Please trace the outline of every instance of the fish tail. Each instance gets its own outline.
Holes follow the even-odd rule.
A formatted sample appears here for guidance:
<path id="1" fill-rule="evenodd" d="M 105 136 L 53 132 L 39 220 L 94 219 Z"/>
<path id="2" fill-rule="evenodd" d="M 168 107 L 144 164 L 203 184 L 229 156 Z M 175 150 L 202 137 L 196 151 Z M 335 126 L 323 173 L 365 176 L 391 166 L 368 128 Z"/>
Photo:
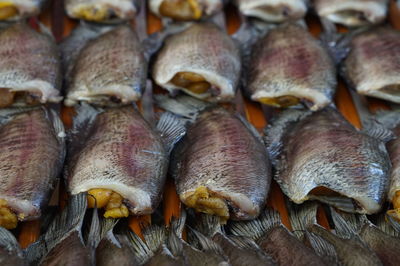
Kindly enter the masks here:
<path id="1" fill-rule="evenodd" d="M 161 134 L 163 141 L 166 146 L 168 153 L 170 153 L 174 147 L 185 134 L 186 132 L 186 121 L 175 115 L 169 112 L 164 112 L 161 116 L 159 120 L 157 125 L 157 129 Z"/>
<path id="2" fill-rule="evenodd" d="M 379 111 L 378 111 L 375 117 L 377 121 L 389 129 L 392 129 L 396 127 L 400 124 L 400 110 L 386 111 L 381 110 Z"/>
<path id="3" fill-rule="evenodd" d="M 207 237 L 193 228 L 189 228 L 189 232 L 192 236 L 191 237 L 195 239 L 197 239 L 197 243 L 199 244 L 201 250 L 206 251 L 208 251 L 224 256 L 222 249 L 218 244 L 208 237 Z"/>
<path id="4" fill-rule="evenodd" d="M 167 238 L 167 234 L 165 226 L 151 225 L 143 229 L 142 232 L 147 245 L 150 249 L 151 251 L 155 253 L 159 248 L 162 244 L 164 244 Z"/>
<path id="5" fill-rule="evenodd" d="M 386 219 L 386 213 L 385 213 L 378 215 L 376 222 L 376 226 L 382 231 L 387 234 L 391 236 L 398 237 L 400 237 L 400 231 L 396 231 L 394 227 L 392 225 L 390 221 L 389 222 L 387 217 Z"/>
<path id="6" fill-rule="evenodd" d="M 400 234 L 400 224 L 396 219 L 391 216 L 386 214 L 386 217 L 389 222 L 396 232 Z"/>
<path id="7" fill-rule="evenodd" d="M 218 216 L 202 213 L 195 217 L 196 221 L 194 228 L 202 234 L 208 237 L 212 237 L 213 236 L 218 232 L 222 232 L 221 224 L 220 223 L 220 219 Z"/>
<path id="8" fill-rule="evenodd" d="M 290 222 L 292 226 L 294 234 L 301 240 L 303 239 L 307 228 L 310 225 L 317 224 L 317 212 L 318 204 L 315 202 L 309 201 L 311 202 L 306 202 L 300 205 L 294 203 L 287 200 L 287 205 L 289 213 Z"/>
<path id="9" fill-rule="evenodd" d="M 339 265 L 339 261 L 338 256 L 335 249 L 333 245 L 327 241 L 320 235 L 312 232 L 306 231 L 305 234 L 305 238 L 308 243 L 313 250 L 314 250 L 317 255 L 330 261 L 336 263 L 332 263 L 332 265 Z M 318 225 L 314 225 L 314 227 L 321 227 Z M 321 228 L 319 229 L 323 230 L 325 229 Z"/>
<path id="10" fill-rule="evenodd" d="M 240 236 L 245 236 L 257 241 L 259 239 L 265 235 L 267 231 L 268 231 L 274 227 L 281 225 L 280 214 L 276 211 L 271 209 L 267 209 L 256 219 L 248 221 L 236 222 L 230 222 L 228 225 L 229 230 L 233 235 Z"/>
<path id="11" fill-rule="evenodd" d="M 150 259 L 154 254 L 144 241 L 137 235 L 133 232 L 128 230 L 127 235 L 128 239 L 130 243 L 134 254 L 137 259 L 139 265 L 142 265 Z"/>
<path id="12" fill-rule="evenodd" d="M 15 253 L 20 257 L 22 258 L 24 256 L 21 248 L 17 240 L 12 233 L 5 228 L 4 227 L 0 227 L 0 246 L 8 251 L 11 251 Z"/>
<path id="13" fill-rule="evenodd" d="M 335 233 L 339 236 L 343 238 L 350 238 L 356 235 L 361 229 L 364 224 L 368 223 L 368 220 L 365 215 L 360 215 L 349 213 L 341 213 L 339 214 L 335 209 L 331 207 L 330 210 L 331 215 L 333 222 L 335 226 Z"/>

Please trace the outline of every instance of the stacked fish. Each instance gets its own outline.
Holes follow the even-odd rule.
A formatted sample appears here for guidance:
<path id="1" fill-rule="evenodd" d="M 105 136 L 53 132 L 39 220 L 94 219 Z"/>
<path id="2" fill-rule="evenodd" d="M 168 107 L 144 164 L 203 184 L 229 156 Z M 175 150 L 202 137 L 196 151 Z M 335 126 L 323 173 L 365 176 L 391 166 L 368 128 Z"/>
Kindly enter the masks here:
<path id="1" fill-rule="evenodd" d="M 65 0 L 66 15 L 82 21 L 58 47 L 48 34 L 36 32 L 24 19 L 38 14 L 45 1 L 13 1 L 0 5 L 0 19 L 7 21 L 0 32 L 0 148 L 5 159 L 0 161 L 0 227 L 0 261 L 10 256 L 12 265 L 160 265 L 395 265 L 400 259 L 395 247 L 400 244 L 400 112 L 395 108 L 400 102 L 400 32 L 386 25 L 377 25 L 385 20 L 388 7 L 387 0 L 283 1 L 239 0 L 235 2 L 242 19 L 241 27 L 232 37 L 227 33 L 223 12 L 226 0 L 121 0 Z M 62 169 L 69 202 L 61 214 L 51 216 L 37 242 L 22 251 L 9 229 L 16 229 L 18 221 L 37 219 L 47 213 L 45 209 Z M 155 223 L 142 229 L 142 238 L 127 230 L 122 217 L 147 215 L 159 216 L 158 209 L 168 175 L 174 180 L 179 199 L 187 209 L 167 227 Z M 364 128 L 360 130 L 351 125 L 336 108 L 333 102 L 338 81 L 338 73 L 354 91 Z M 282 224 L 279 215 L 271 209 L 264 210 L 273 177 L 287 197 L 292 228 Z M 269 120 L 263 135 L 245 118 L 241 93 L 262 105 Z M 362 109 L 364 96 L 379 98 L 392 103 L 393 110 L 371 115 Z M 325 29 L 320 40 L 313 37 L 302 20 L 311 5 Z M 62 99 L 65 106 L 76 108 L 72 128 L 65 134 L 57 109 Z M 146 34 L 146 7 L 163 21 L 164 29 L 150 36 Z M 335 229 L 335 234 L 317 224 L 317 203 L 323 203 Z M 348 33 L 337 33 L 335 23 L 351 27 Z M 152 83 L 168 92 L 153 95 Z M 387 216 L 366 217 L 388 208 Z M 153 101 L 165 112 L 154 111 Z M 133 19 L 136 23 L 134 29 L 128 22 Z"/>

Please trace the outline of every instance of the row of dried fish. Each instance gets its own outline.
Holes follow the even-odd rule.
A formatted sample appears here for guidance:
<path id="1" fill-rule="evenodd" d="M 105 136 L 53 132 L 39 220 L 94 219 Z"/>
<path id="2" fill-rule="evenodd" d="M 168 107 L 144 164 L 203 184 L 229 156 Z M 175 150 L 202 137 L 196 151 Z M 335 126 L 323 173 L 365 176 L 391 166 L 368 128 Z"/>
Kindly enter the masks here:
<path id="1" fill-rule="evenodd" d="M 178 33 L 169 36 L 155 58 L 151 71 L 155 83 L 166 89 L 173 95 L 180 91 L 201 99 L 212 101 L 232 101 L 240 84 L 241 68 L 246 81 L 242 87 L 245 94 L 253 100 L 277 107 L 286 107 L 302 103 L 312 110 L 318 110 L 332 103 L 337 84 L 335 63 L 325 47 L 301 26 L 294 24 L 286 24 L 271 30 L 255 44 L 243 67 L 241 62 L 239 45 L 222 30 L 210 23 L 198 23 L 179 29 Z M 65 105 L 74 105 L 80 102 L 87 102 L 98 105 L 125 105 L 139 100 L 146 86 L 147 68 L 150 54 L 135 32 L 126 25 L 105 27 L 94 25 L 82 25 L 76 29 L 69 38 L 65 40 L 61 46 L 65 77 L 66 96 Z M 0 85 L 0 107 L 28 105 L 49 102 L 58 102 L 62 99 L 60 95 L 61 72 L 57 49 L 49 37 L 36 32 L 21 22 L 0 31 L 0 37 L 3 44 L 0 50 Z M 398 103 L 400 99 L 398 93 L 400 68 L 398 64 L 400 32 L 388 27 L 379 27 L 357 34 L 351 38 L 350 51 L 341 67 L 344 76 L 351 86 L 360 93 Z"/>
<path id="2" fill-rule="evenodd" d="M 380 215 L 374 224 L 362 215 L 349 215 L 331 210 L 331 219 L 335 228 L 334 233 L 317 224 L 317 204 L 304 204 L 296 207 L 289 205 L 290 222 L 293 228 L 293 232 L 283 225 L 278 213 L 270 209 L 265 210 L 257 219 L 245 222 L 231 222 L 222 228 L 218 217 L 204 214 L 199 216 L 183 211 L 178 219 L 173 219 L 168 228 L 153 223 L 142 228 L 143 240 L 117 220 L 99 218 L 96 208 L 85 219 L 86 199 L 84 195 L 72 196 L 62 213 L 50 219 L 38 240 L 22 251 L 13 235 L 4 228 L 0 228 L 0 261 L 8 265 L 78 265 L 255 265 L 398 265 L 399 256 L 397 250 L 400 240 L 400 232 Z M 186 237 L 182 238 L 186 223 Z"/>

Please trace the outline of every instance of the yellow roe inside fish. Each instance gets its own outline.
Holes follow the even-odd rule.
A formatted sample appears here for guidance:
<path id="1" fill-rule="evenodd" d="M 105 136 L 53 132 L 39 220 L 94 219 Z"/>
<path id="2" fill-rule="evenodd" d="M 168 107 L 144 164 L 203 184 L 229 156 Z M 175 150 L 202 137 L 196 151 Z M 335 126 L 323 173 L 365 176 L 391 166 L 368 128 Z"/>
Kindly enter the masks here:
<path id="1" fill-rule="evenodd" d="M 400 189 L 398 192 L 397 190 L 392 200 L 393 208 L 393 210 L 389 210 L 388 213 L 390 215 L 398 221 L 400 222 Z"/>
<path id="2" fill-rule="evenodd" d="M 185 20 L 200 19 L 202 15 L 202 9 L 200 5 L 198 0 L 165 0 L 161 3 L 159 11 L 161 15 L 165 16 L 170 17 L 176 20 Z"/>
<path id="3" fill-rule="evenodd" d="M 13 229 L 17 227 L 18 219 L 15 213 L 14 213 L 8 208 L 6 200 L 0 199 L 0 226 L 1 226 L 7 229 Z"/>
<path id="4" fill-rule="evenodd" d="M 18 14 L 18 10 L 14 5 L 12 2 L 2 2 L 4 1 L 0 2 L 0 20 L 4 20 L 12 17 Z"/>
<path id="5" fill-rule="evenodd" d="M 291 106 L 296 105 L 300 102 L 300 99 L 296 97 L 287 95 L 289 96 L 282 96 L 273 98 L 263 97 L 265 98 L 260 98 L 258 101 L 264 104 L 269 105 L 276 107 L 280 107 L 283 108 Z"/>
<path id="6" fill-rule="evenodd" d="M 104 7 L 104 6 L 100 8 L 90 5 L 87 5 L 83 7 L 77 12 L 76 17 L 78 17 L 91 21 L 95 21 L 99 22 L 108 19 L 109 13 L 106 7 Z"/>
<path id="7" fill-rule="evenodd" d="M 88 191 L 88 208 L 94 208 L 96 202 L 98 208 L 105 208 L 104 218 L 120 218 L 129 216 L 129 211 L 127 207 L 122 203 L 123 199 L 121 195 L 108 189 L 92 189 Z"/>
<path id="8" fill-rule="evenodd" d="M 219 216 L 223 222 L 227 221 L 229 217 L 229 210 L 225 200 L 211 195 L 208 189 L 204 186 L 200 186 L 188 197 L 184 201 L 187 206 L 195 209 L 196 211 L 205 213 Z"/>
<path id="9" fill-rule="evenodd" d="M 204 77 L 198 74 L 190 72 L 178 72 L 173 78 L 171 81 L 174 84 L 180 87 L 182 87 L 192 92 L 197 94 L 201 94 L 207 92 L 211 86 L 210 83 L 207 82 Z"/>

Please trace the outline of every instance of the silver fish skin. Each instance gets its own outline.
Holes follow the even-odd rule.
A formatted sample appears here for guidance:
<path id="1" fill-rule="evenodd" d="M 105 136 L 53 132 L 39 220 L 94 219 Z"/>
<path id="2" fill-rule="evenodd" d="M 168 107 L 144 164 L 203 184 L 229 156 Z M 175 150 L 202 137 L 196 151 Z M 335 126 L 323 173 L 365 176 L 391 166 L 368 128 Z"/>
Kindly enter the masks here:
<path id="1" fill-rule="evenodd" d="M 28 264 L 24 257 L 23 252 L 16 239 L 12 233 L 3 227 L 0 227 L 0 261 L 1 265 L 8 266 L 27 266 Z"/>
<path id="2" fill-rule="evenodd" d="M 201 212 L 202 208 L 201 198 L 202 191 L 208 191 L 210 201 L 217 199 L 222 200 L 224 207 L 229 209 L 230 219 L 243 220 L 253 219 L 258 216 L 265 203 L 269 189 L 271 177 L 269 159 L 261 141 L 243 121 L 236 116 L 221 108 L 210 108 L 201 112 L 197 117 L 196 122 L 188 127 L 186 135 L 177 146 L 172 154 L 171 165 L 177 188 L 177 192 L 182 202 L 189 206 L 194 208 Z M 195 201 L 198 195 L 200 200 Z"/>
<path id="3" fill-rule="evenodd" d="M 21 20 L 25 18 L 35 16 L 39 14 L 46 0 L 8 0 L 1 4 L 0 11 L 1 11 L 0 20 L 4 20 L 11 21 Z"/>
<path id="4" fill-rule="evenodd" d="M 194 97 L 210 101 L 231 101 L 234 97 L 239 81 L 241 66 L 241 62 L 239 50 L 232 39 L 224 32 L 215 25 L 210 23 L 194 23 L 185 30 L 166 39 L 163 47 L 159 52 L 154 63 L 152 71 L 152 76 L 154 80 L 158 85 L 167 90 L 172 94 L 180 90 Z M 200 75 L 210 84 L 210 88 L 205 92 L 196 93 L 175 84 L 172 81 L 176 74 L 183 72 L 194 73 Z"/>
<path id="5" fill-rule="evenodd" d="M 240 12 L 246 16 L 253 17 L 269 22 L 276 23 L 287 21 L 292 21 L 300 19 L 304 17 L 307 11 L 307 0 L 272 0 L 268 1 L 260 0 L 236 0 L 237 4 L 239 8 Z"/>
<path id="6" fill-rule="evenodd" d="M 388 10 L 388 0 L 316 0 L 312 0 L 313 6 L 319 16 L 326 19 L 336 23 L 351 27 L 355 27 L 381 23 L 385 20 Z"/>
<path id="7" fill-rule="evenodd" d="M 378 27 L 356 35 L 351 41 L 350 48 L 350 52 L 344 62 L 344 74 L 347 80 L 354 89 L 360 94 L 383 99 L 391 102 L 400 103 L 400 66 L 398 63 L 400 59 L 400 31 L 387 27 Z"/>
<path id="8" fill-rule="evenodd" d="M 127 25 L 122 25 L 114 29 L 105 33 L 96 39 L 89 41 L 86 46 L 82 49 L 74 64 L 67 90 L 67 95 L 64 104 L 71 107 L 81 101 L 85 101 L 93 104 L 102 105 L 128 104 L 136 101 L 140 99 L 144 88 L 147 75 L 147 61 L 145 58 L 141 44 L 135 32 Z"/>
<path id="9" fill-rule="evenodd" d="M 267 144 L 271 155 L 274 160 L 277 171 L 275 178 L 286 195 L 293 201 L 298 204 L 310 199 L 315 199 L 332 205 L 344 211 L 371 214 L 379 211 L 386 197 L 386 193 L 389 185 L 390 161 L 384 142 L 372 136 L 378 133 L 372 132 L 358 132 L 335 108 L 329 107 L 314 113 L 298 110 L 288 110 L 282 113 L 265 131 Z"/>
<path id="10" fill-rule="evenodd" d="M 139 0 L 71 0 L 65 0 L 64 3 L 65 9 L 69 17 L 79 19 L 83 19 L 89 21 L 104 23 L 112 23 L 124 21 L 134 19 L 139 11 Z"/>
<path id="11" fill-rule="evenodd" d="M 0 199 L 6 202 L 6 206 L 17 216 L 20 221 L 36 219 L 41 216 L 41 211 L 47 204 L 55 184 L 57 178 L 61 171 L 65 155 L 64 146 L 64 129 L 61 121 L 58 116 L 54 111 L 41 108 L 36 108 L 1 118 L 0 135 L 0 156 L 1 160 L 0 165 Z M 3 109 L 0 113 L 2 116 L 7 109 Z"/>
<path id="12" fill-rule="evenodd" d="M 4 29 L 0 30 L 0 41 L 2 45 L 0 48 L 0 89 L 1 99 L 0 103 L 2 107 L 13 105 L 25 105 L 29 104 L 25 98 L 18 103 L 16 93 L 27 93 L 35 100 L 41 103 L 52 102 L 59 102 L 62 98 L 60 95 L 61 70 L 58 49 L 51 37 L 37 32 L 30 27 L 26 23 L 22 22 L 11 25 Z"/>
<path id="13" fill-rule="evenodd" d="M 119 108 L 110 108 L 93 115 L 89 120 L 91 125 L 81 128 L 81 134 L 86 134 L 85 138 L 78 133 L 75 137 L 71 138 L 71 149 L 67 164 L 66 179 L 68 183 L 68 190 L 74 195 L 93 189 L 110 189 L 122 196 L 127 207 L 131 213 L 139 215 L 152 213 L 159 203 L 163 186 L 165 182 L 168 160 L 167 151 L 159 133 L 154 130 L 142 117 L 135 108 L 127 106 Z M 83 116 L 85 112 L 96 112 L 93 108 L 87 107 L 80 111 Z M 81 126 L 86 124 L 85 120 L 80 121 L 79 114 L 76 120 Z"/>
<path id="14" fill-rule="evenodd" d="M 325 48 L 305 29 L 299 25 L 295 24 L 285 24 L 272 30 L 264 37 L 257 42 L 253 49 L 249 68 L 248 84 L 244 87 L 244 91 L 252 100 L 280 107 L 284 107 L 295 104 L 299 101 L 305 102 L 309 106 L 311 110 L 318 110 L 326 106 L 331 103 L 337 85 L 335 65 L 332 59 Z"/>
<path id="15" fill-rule="evenodd" d="M 167 17 L 172 18 L 176 20 L 197 20 L 206 17 L 208 17 L 222 10 L 225 0 L 188 0 L 149 0 L 149 7 L 152 13 L 153 13 L 160 17 Z"/>

